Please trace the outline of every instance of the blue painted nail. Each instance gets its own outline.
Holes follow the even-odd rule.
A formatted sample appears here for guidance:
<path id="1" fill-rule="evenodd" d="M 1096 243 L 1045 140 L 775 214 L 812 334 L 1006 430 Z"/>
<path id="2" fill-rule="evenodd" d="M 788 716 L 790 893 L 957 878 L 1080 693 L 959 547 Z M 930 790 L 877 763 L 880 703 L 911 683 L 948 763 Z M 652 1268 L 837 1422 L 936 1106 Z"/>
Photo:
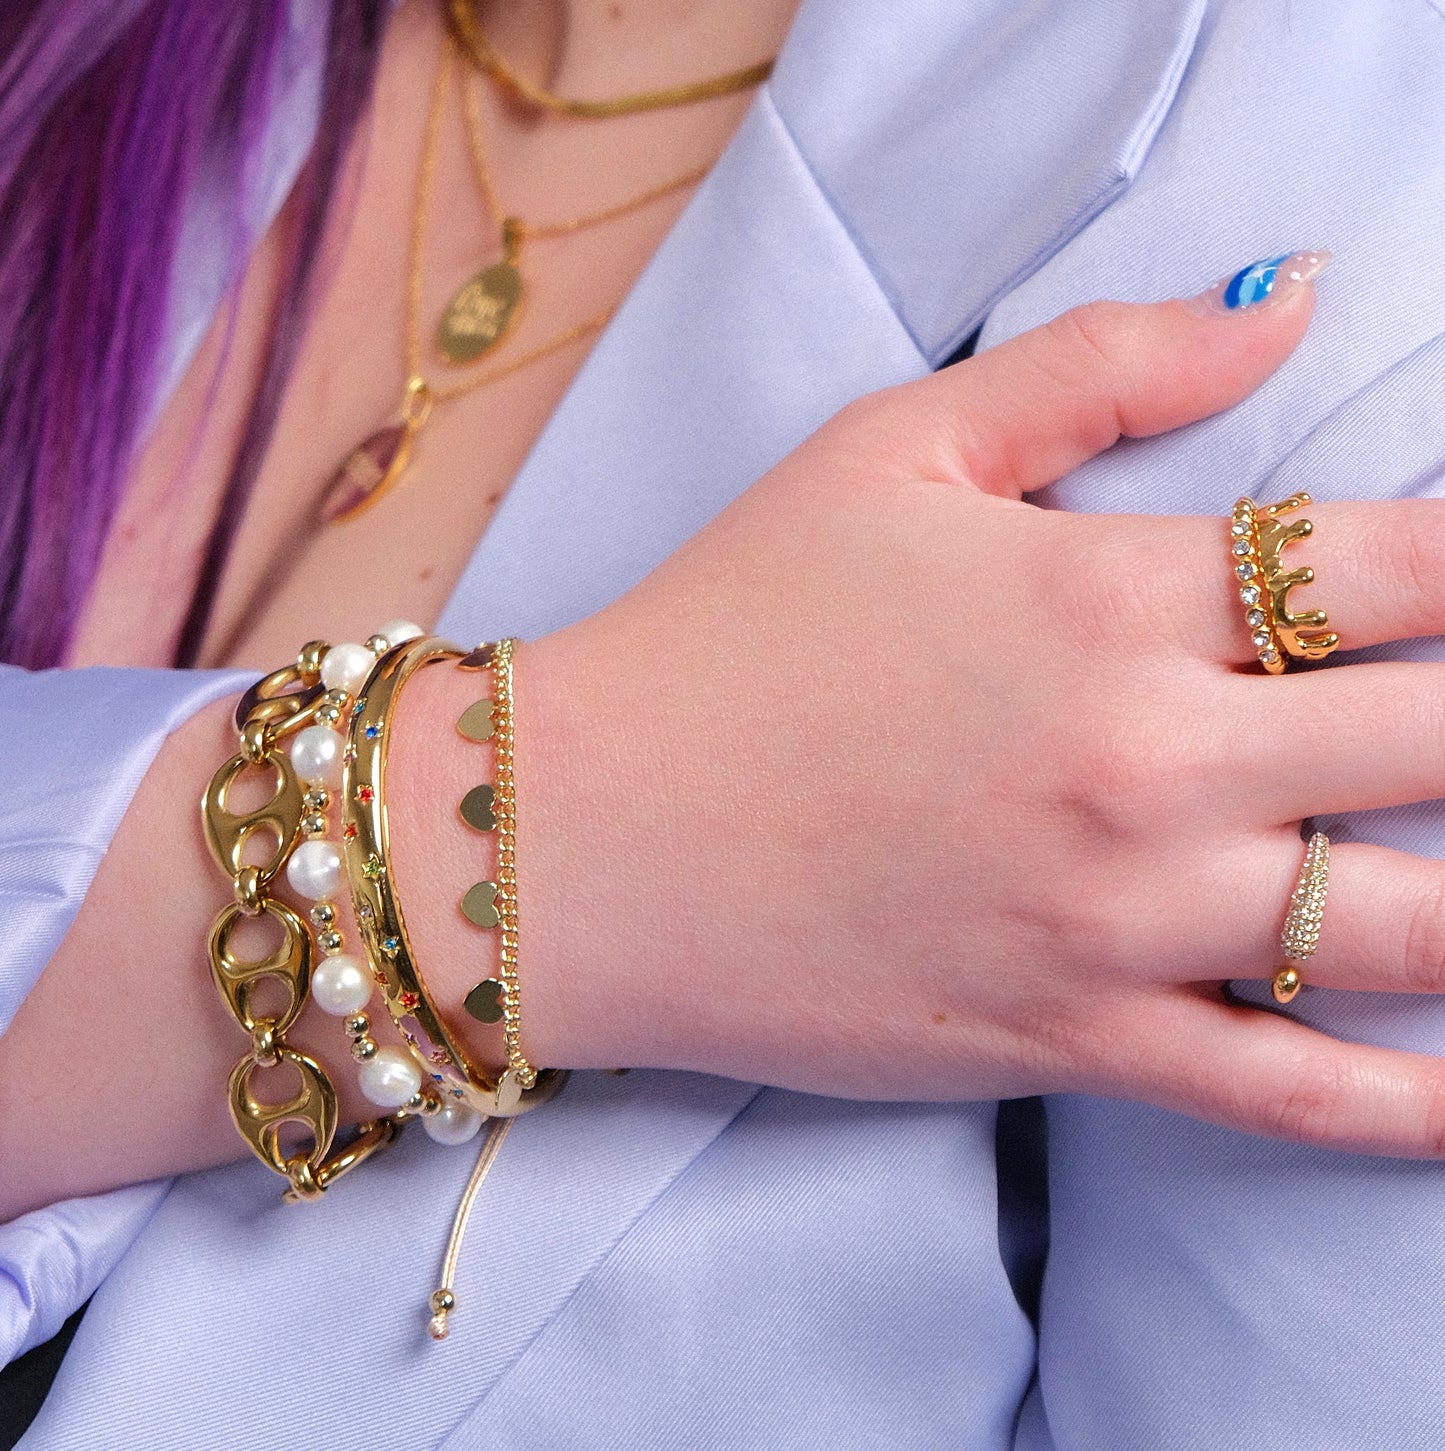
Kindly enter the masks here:
<path id="1" fill-rule="evenodd" d="M 1237 309 L 1251 306 L 1269 296 L 1273 290 L 1280 265 L 1286 260 L 1289 254 L 1283 254 L 1270 260 L 1257 262 L 1237 272 L 1226 285 L 1222 300 L 1227 309 Z"/>
<path id="2" fill-rule="evenodd" d="M 1319 250 L 1284 254 L 1250 264 L 1218 282 L 1201 294 L 1199 300 L 1212 310 L 1234 312 L 1276 304 L 1291 297 L 1325 270 L 1333 259 L 1328 251 Z"/>

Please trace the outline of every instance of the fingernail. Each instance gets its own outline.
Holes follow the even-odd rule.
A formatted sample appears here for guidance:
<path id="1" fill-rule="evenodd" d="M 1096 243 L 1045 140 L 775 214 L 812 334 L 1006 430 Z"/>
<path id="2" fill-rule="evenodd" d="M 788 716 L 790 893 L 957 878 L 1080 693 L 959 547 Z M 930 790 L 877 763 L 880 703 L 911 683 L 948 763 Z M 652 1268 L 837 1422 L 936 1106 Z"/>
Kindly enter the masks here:
<path id="1" fill-rule="evenodd" d="M 1334 258 L 1328 250 L 1313 250 L 1285 254 L 1253 263 L 1221 279 L 1191 301 L 1211 313 L 1231 313 L 1277 306 L 1293 297 L 1308 283 L 1323 273 Z"/>

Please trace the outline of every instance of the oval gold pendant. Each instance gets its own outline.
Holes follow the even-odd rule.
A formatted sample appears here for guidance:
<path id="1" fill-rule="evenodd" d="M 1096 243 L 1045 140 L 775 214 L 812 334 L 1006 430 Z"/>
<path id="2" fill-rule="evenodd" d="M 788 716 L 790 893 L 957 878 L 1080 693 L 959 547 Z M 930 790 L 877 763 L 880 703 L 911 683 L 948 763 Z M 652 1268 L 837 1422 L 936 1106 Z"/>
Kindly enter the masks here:
<path id="1" fill-rule="evenodd" d="M 518 267 L 505 260 L 483 269 L 462 286 L 449 303 L 438 325 L 436 341 L 439 352 L 448 362 L 458 365 L 473 361 L 499 342 L 510 328 L 522 298 L 522 280 Z"/>

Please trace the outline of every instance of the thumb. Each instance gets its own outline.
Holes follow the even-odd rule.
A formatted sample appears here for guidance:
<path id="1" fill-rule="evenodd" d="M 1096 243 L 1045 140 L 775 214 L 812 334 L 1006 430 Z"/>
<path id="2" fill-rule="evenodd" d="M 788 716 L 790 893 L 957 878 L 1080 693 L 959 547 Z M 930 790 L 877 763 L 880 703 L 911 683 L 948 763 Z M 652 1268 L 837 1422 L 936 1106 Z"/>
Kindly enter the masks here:
<path id="1" fill-rule="evenodd" d="M 1314 280 L 1332 260 L 1327 251 L 1310 251 L 1270 259 L 1232 273 L 1196 297 L 1153 304 L 1091 302 L 961 364 L 904 387 L 916 390 L 937 424 L 915 436 L 936 440 L 938 476 L 1011 498 L 1046 485 L 1125 436 L 1147 436 L 1207 417 L 1241 400 L 1279 367 L 1301 340 L 1313 312 Z"/>

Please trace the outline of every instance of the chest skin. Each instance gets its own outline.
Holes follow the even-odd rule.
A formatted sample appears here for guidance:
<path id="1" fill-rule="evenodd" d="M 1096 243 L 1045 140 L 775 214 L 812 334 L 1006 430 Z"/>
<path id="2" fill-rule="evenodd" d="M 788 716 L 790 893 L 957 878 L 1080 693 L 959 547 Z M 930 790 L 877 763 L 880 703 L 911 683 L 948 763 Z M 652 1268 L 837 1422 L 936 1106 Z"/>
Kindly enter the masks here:
<path id="1" fill-rule="evenodd" d="M 374 100 L 332 210 L 321 286 L 251 500 L 240 521 L 197 663 L 262 667 L 290 656 L 303 638 L 363 638 L 385 617 L 435 621 L 512 479 L 595 339 L 583 337 L 502 379 L 436 408 L 420 433 L 403 480 L 377 505 L 341 525 L 319 525 L 316 505 L 342 459 L 368 435 L 395 419 L 404 393 L 404 303 L 417 173 L 442 32 L 437 6 L 413 2 L 397 12 L 384 43 Z M 197 585 L 206 544 L 268 347 L 292 215 L 284 207 L 257 248 L 138 458 L 71 652 L 71 663 L 168 664 Z M 539 122 L 481 96 L 491 164 L 504 205 L 534 224 L 581 216 L 718 155 L 753 97 L 746 91 L 694 106 L 591 123 Z M 511 334 L 476 370 L 536 347 L 619 303 L 689 198 L 687 187 L 624 216 L 561 238 L 532 241 L 521 259 L 526 295 Z M 430 341 L 437 320 L 460 285 L 500 254 L 498 234 L 472 179 L 458 97 L 452 94 L 442 122 L 422 265 L 421 320 L 426 375 L 442 388 L 468 376 L 442 359 Z M 791 15 L 791 0 L 759 7 L 757 46 L 776 45 Z"/>

